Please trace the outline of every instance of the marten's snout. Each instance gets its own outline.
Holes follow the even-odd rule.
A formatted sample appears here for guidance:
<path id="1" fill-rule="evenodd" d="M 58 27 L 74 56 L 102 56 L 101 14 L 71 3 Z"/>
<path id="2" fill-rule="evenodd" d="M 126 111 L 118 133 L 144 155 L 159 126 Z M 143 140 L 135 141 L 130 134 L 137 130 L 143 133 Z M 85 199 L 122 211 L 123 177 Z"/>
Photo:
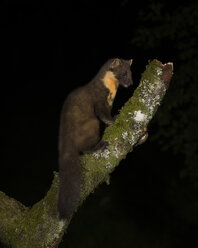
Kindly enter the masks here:
<path id="1" fill-rule="evenodd" d="M 133 81 L 131 77 L 131 75 L 127 77 L 123 77 L 121 80 L 120 85 L 126 88 L 130 87 L 133 83 Z"/>
<path id="2" fill-rule="evenodd" d="M 130 87 L 133 83 L 133 81 L 131 80 L 126 81 L 128 82 L 123 82 L 122 86 L 126 88 Z"/>

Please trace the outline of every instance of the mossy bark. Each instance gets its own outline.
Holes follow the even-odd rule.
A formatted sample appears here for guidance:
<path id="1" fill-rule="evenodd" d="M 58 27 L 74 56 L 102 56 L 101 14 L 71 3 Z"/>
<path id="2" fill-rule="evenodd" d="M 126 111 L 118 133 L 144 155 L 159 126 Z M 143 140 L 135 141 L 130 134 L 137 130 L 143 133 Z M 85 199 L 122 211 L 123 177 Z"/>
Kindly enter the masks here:
<path id="1" fill-rule="evenodd" d="M 109 181 L 109 175 L 119 163 L 131 150 L 144 133 L 149 122 L 153 117 L 165 94 L 172 76 L 174 66 L 170 63 L 164 65 L 156 60 L 151 61 L 142 76 L 140 83 L 133 95 L 124 106 L 121 110 L 119 115 L 114 124 L 106 129 L 102 139 L 109 142 L 109 146 L 102 152 L 97 152 L 81 156 L 82 169 L 83 173 L 79 206 L 86 198 L 100 183 Z M 0 192 L 0 239 L 8 245 L 14 248 L 48 248 L 57 247 L 61 239 L 69 224 L 69 221 L 58 221 L 57 204 L 59 185 L 58 173 L 55 173 L 53 182 L 50 189 L 44 198 L 29 209 L 22 204 Z"/>

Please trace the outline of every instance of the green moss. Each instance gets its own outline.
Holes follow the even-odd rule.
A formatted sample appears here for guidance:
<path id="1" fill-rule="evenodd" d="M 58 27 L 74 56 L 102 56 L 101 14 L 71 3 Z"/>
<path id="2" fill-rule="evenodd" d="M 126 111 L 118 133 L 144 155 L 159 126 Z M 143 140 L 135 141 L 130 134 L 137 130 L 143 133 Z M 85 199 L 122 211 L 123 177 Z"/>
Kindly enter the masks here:
<path id="1" fill-rule="evenodd" d="M 140 111 L 145 114 L 147 115 L 148 113 L 148 111 L 144 104 L 140 101 L 142 89 L 141 86 L 142 88 L 141 84 L 134 92 L 133 96 L 127 101 L 121 110 L 120 113 L 119 117 L 116 119 L 113 125 L 107 128 L 106 129 L 105 131 L 102 139 L 104 140 L 108 140 L 114 144 L 115 133 L 117 137 L 120 137 L 122 135 L 123 131 L 127 131 L 128 128 L 131 132 L 131 127 L 128 125 L 131 125 L 130 119 L 131 119 L 135 111 Z"/>
<path id="2" fill-rule="evenodd" d="M 160 74 L 161 76 L 162 70 L 158 61 L 157 63 L 157 60 L 154 60 L 150 62 L 149 65 L 146 66 L 146 69 L 142 75 L 141 80 L 141 81 L 145 81 L 144 80 L 151 82 L 149 83 L 153 83 L 156 79 L 159 79 Z"/>

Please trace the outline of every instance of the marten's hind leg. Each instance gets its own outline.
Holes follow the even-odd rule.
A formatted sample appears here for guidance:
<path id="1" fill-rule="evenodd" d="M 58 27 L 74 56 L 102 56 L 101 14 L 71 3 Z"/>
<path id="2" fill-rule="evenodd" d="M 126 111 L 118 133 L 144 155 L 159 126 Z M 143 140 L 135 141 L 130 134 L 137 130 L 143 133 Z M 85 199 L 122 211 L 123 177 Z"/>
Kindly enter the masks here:
<path id="1" fill-rule="evenodd" d="M 83 123 L 81 123 L 81 127 L 79 131 L 78 132 L 78 147 L 79 147 L 81 152 L 84 153 L 91 153 L 96 151 L 99 150 L 103 151 L 108 145 L 108 142 L 100 140 L 100 127 L 98 119 L 94 118 L 88 120 Z"/>

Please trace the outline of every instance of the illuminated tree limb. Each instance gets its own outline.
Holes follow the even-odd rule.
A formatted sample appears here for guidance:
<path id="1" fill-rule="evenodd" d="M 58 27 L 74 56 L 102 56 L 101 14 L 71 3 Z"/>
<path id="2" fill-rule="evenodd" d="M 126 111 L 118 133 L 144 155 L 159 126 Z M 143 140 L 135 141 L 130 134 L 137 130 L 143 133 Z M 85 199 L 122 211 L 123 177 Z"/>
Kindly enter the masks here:
<path id="1" fill-rule="evenodd" d="M 163 64 L 156 60 L 150 62 L 142 76 L 140 83 L 133 95 L 124 106 L 121 110 L 120 114 L 113 124 L 106 129 L 102 139 L 108 142 L 109 146 L 103 151 L 99 151 L 81 156 L 82 170 L 82 178 L 81 191 L 79 205 L 83 202 L 90 193 L 100 184 L 105 181 L 108 182 L 110 174 L 120 162 L 140 139 L 145 133 L 146 127 L 154 115 L 164 96 L 171 80 L 173 72 L 173 63 Z M 24 205 L 0 192 L 0 240 L 14 248 L 53 248 L 58 247 L 64 233 L 69 225 L 69 221 L 59 221 L 58 217 L 57 206 L 58 194 L 59 186 L 58 173 L 54 173 L 54 179 L 50 188 L 46 196 L 40 201 L 30 208 L 25 207 Z"/>

